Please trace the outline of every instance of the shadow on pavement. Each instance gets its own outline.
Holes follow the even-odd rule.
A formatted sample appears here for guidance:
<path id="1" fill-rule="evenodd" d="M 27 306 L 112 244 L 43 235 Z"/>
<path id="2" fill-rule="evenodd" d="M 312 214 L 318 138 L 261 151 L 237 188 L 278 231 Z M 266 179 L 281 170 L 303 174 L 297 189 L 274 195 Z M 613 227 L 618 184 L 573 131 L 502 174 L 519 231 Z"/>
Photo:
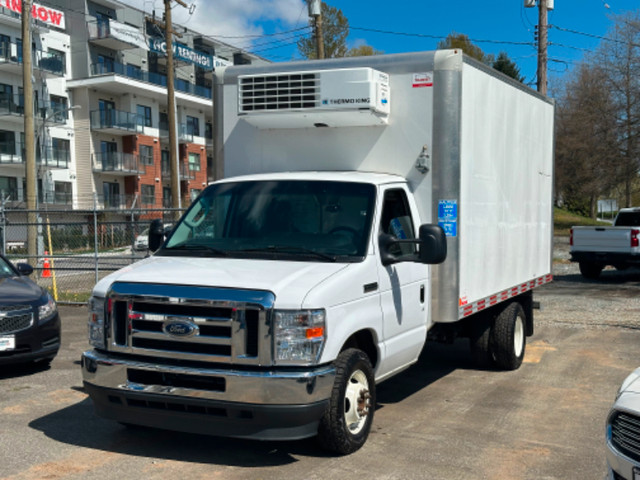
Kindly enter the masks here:
<path id="1" fill-rule="evenodd" d="M 298 461 L 295 456 L 328 457 L 333 455 L 320 449 L 314 438 L 296 441 L 267 442 L 225 438 L 177 432 L 141 427 L 129 427 L 99 417 L 95 414 L 91 400 L 87 396 L 85 400 L 32 421 L 30 427 L 57 441 L 72 445 L 122 454 L 187 462 L 246 467 L 259 467 L 284 465 Z M 399 402 L 459 368 L 467 369 L 473 367 L 468 352 L 466 341 L 460 341 L 451 346 L 428 343 L 417 364 L 399 375 L 378 386 L 378 410 L 386 405 Z"/>

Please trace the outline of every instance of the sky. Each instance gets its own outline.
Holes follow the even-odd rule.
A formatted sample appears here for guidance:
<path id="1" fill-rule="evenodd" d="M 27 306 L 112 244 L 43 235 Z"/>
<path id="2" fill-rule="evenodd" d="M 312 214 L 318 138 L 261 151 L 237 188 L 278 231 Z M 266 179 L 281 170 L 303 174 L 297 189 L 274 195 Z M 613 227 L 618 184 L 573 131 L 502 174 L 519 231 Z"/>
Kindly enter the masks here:
<path id="1" fill-rule="evenodd" d="M 535 86 L 537 65 L 537 50 L 534 44 L 534 27 L 538 22 L 538 8 L 524 8 L 524 0 L 498 0 L 494 2 L 462 0 L 412 0 L 326 0 L 328 4 L 341 10 L 348 20 L 351 28 L 347 43 L 350 48 L 366 44 L 385 53 L 398 53 L 436 49 L 439 41 L 452 32 L 465 34 L 486 53 L 497 55 L 503 51 L 518 65 L 526 83 Z M 186 9 L 173 2 L 173 22 L 197 31 L 275 62 L 301 59 L 296 44 L 299 35 L 309 35 L 307 8 L 304 0 L 183 0 L 192 8 Z M 549 62 L 548 73 L 551 82 L 560 81 L 591 51 L 608 42 L 601 38 L 609 36 L 613 16 L 640 9 L 638 0 L 554 0 L 554 10 L 549 12 Z M 164 7 L 162 0 L 129 0 L 139 8 L 161 14 Z"/>

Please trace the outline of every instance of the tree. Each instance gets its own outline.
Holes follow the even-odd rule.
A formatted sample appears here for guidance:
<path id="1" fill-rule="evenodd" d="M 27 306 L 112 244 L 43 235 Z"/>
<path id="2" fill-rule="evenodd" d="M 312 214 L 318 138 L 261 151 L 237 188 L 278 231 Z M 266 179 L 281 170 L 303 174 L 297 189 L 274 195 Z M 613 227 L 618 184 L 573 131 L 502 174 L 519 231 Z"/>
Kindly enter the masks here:
<path id="1" fill-rule="evenodd" d="M 607 195 L 615 185 L 618 173 L 617 150 L 616 152 L 617 134 L 616 107 L 614 99 L 606 84 L 607 80 L 602 67 L 585 64 L 581 65 L 565 86 L 565 90 L 558 100 L 556 111 L 556 193 L 570 210 L 595 218 L 597 211 L 597 200 L 603 195 Z"/>
<path id="2" fill-rule="evenodd" d="M 460 34 L 453 32 L 446 37 L 446 39 L 438 43 L 437 48 L 440 49 L 459 49 L 463 50 L 465 54 L 480 61 L 490 66 L 494 61 L 494 56 L 485 54 L 482 49 L 472 44 L 468 36 L 464 34 Z"/>
<path id="3" fill-rule="evenodd" d="M 368 45 L 360 45 L 362 46 L 352 48 L 347 52 L 346 56 L 349 57 L 366 56 L 379 55 L 385 52 L 379 51 Z"/>
<path id="4" fill-rule="evenodd" d="M 323 1 L 321 7 L 323 31 L 325 56 L 327 58 L 345 57 L 348 51 L 346 41 L 349 34 L 349 22 L 340 9 L 328 5 Z M 298 49 L 302 56 L 308 59 L 317 59 L 315 38 L 313 36 L 309 38 L 302 38 L 297 42 Z M 310 24 L 313 28 L 313 23 L 310 19 Z"/>
<path id="5" fill-rule="evenodd" d="M 506 52 L 500 52 L 498 56 L 492 65 L 493 68 L 509 76 L 522 83 L 526 78 L 520 75 L 520 70 L 516 63 L 510 60 Z"/>
<path id="6" fill-rule="evenodd" d="M 640 167 L 640 13 L 634 12 L 614 17 L 615 24 L 612 31 L 608 33 L 607 37 L 613 40 L 602 44 L 592 62 L 602 66 L 603 74 L 606 80 L 606 88 L 610 91 L 615 103 L 617 126 L 618 183 L 621 187 L 624 206 L 630 207 L 633 203 L 633 196 L 637 188 L 638 174 Z"/>

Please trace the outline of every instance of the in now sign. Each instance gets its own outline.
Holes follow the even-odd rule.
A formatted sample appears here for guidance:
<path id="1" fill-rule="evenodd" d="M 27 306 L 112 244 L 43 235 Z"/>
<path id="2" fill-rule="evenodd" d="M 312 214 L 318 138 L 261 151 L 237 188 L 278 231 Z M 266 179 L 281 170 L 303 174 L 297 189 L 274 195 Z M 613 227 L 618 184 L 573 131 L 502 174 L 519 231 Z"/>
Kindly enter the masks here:
<path id="1" fill-rule="evenodd" d="M 63 29 L 65 29 L 65 20 L 64 13 L 49 7 L 43 6 L 33 2 L 31 9 L 31 14 L 33 18 L 50 25 Z M 22 0 L 0 0 L 0 6 L 18 14 L 21 14 L 22 10 Z"/>

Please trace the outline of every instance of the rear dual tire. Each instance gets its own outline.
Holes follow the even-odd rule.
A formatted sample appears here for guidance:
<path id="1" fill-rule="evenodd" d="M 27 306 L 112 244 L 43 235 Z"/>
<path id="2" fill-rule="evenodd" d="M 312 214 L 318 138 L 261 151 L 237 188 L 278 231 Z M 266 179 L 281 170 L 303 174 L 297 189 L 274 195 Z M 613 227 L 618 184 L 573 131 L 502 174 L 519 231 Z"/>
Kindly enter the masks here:
<path id="1" fill-rule="evenodd" d="M 506 306 L 495 318 L 488 316 L 476 319 L 470 334 L 470 347 L 472 359 L 477 366 L 481 368 L 495 367 L 504 370 L 514 370 L 520 367 L 524 357 L 526 345 L 526 318 L 522 306 L 516 301 Z"/>

